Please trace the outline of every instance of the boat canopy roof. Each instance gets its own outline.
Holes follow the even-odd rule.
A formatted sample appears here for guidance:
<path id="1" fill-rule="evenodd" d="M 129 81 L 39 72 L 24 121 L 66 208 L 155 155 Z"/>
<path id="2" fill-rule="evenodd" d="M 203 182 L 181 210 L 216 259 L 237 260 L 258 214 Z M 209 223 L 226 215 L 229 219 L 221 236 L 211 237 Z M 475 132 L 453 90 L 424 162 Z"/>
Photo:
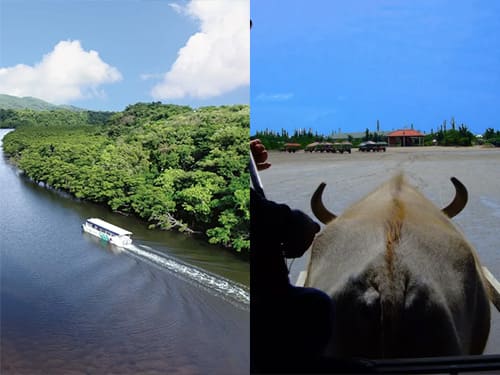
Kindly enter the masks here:
<path id="1" fill-rule="evenodd" d="M 117 235 L 121 236 L 123 235 L 127 235 L 127 236 L 132 234 L 133 233 L 124 229 L 109 223 L 105 221 L 98 218 L 89 218 L 88 220 L 87 218 L 87 223 L 94 224 Z"/>

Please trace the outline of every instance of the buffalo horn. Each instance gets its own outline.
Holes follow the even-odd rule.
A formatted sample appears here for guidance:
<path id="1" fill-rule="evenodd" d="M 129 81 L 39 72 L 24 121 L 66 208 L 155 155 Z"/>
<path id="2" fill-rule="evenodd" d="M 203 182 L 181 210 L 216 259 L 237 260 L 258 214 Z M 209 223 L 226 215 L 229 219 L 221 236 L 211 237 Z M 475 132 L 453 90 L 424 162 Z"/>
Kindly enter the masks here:
<path id="1" fill-rule="evenodd" d="M 322 182 L 318 187 L 314 193 L 311 199 L 311 207 L 313 212 L 317 219 L 321 221 L 323 224 L 327 224 L 337 217 L 327 209 L 325 207 L 322 201 L 322 195 L 326 184 Z"/>
<path id="2" fill-rule="evenodd" d="M 451 180 L 455 188 L 456 192 L 455 196 L 452 202 L 446 207 L 442 209 L 442 212 L 450 218 L 455 216 L 462 211 L 466 204 L 468 199 L 468 194 L 466 189 L 464 185 L 456 178 L 452 176 Z"/>

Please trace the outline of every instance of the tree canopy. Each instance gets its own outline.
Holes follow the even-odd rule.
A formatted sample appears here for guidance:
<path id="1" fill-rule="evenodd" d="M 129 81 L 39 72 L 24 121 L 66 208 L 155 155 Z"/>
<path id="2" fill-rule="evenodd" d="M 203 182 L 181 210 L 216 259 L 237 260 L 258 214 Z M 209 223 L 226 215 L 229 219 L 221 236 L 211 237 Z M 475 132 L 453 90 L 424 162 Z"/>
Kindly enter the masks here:
<path id="1" fill-rule="evenodd" d="M 249 181 L 248 164 L 249 106 L 241 105 L 199 108 L 194 110 L 189 107 L 156 103 L 139 103 L 127 107 L 124 111 L 115 113 L 57 111 L 3 110 L 0 114 L 17 129 L 4 137 L 4 151 L 31 179 L 71 193 L 76 197 L 108 205 L 113 210 L 136 215 L 160 228 L 199 233 L 210 242 L 239 251 L 249 251 Z"/>

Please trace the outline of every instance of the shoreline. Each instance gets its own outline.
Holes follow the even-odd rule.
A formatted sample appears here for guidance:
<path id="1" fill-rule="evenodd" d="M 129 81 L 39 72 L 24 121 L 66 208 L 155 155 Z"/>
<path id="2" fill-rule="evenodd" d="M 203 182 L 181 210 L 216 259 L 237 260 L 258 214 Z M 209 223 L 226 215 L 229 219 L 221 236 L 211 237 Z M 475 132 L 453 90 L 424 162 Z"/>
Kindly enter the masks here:
<path id="1" fill-rule="evenodd" d="M 23 170 L 19 168 L 18 164 L 13 156 L 8 155 L 1 149 L 2 156 L 7 164 L 14 168 L 18 177 L 30 184 L 39 188 L 43 189 L 64 199 L 68 199 L 74 202 L 79 203 L 93 204 L 107 210 L 111 213 L 120 215 L 124 217 L 131 218 L 141 223 L 150 230 L 173 233 L 180 236 L 191 237 L 197 241 L 202 242 L 206 245 L 228 253 L 242 261 L 249 263 L 250 256 L 248 252 L 236 251 L 232 248 L 217 244 L 210 243 L 207 237 L 203 232 L 197 231 L 181 231 L 174 228 L 168 229 L 162 228 L 152 221 L 142 218 L 135 212 L 123 212 L 119 210 L 113 210 L 108 203 L 98 202 L 84 198 L 80 198 L 68 190 L 54 187 L 43 181 L 36 181 Z"/>

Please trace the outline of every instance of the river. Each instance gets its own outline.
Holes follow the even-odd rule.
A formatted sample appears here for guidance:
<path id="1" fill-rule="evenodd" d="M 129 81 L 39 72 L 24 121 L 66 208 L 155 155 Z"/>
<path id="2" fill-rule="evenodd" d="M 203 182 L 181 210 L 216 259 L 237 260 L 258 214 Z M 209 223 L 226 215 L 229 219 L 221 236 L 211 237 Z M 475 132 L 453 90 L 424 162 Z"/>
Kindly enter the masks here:
<path id="1" fill-rule="evenodd" d="M 0 160 L 0 294 L 1 307 L 0 338 L 1 374 L 236 374 L 249 373 L 249 264 L 238 256 L 181 234 L 147 229 L 147 225 L 137 219 L 116 214 L 101 206 L 77 200 L 69 196 L 37 185 L 25 178 L 2 156 Z M 98 217 L 134 232 L 134 245 L 122 250 L 112 247 L 81 231 L 81 225 L 88 217 Z M 1 139 L 8 132 L 0 129 Z"/>

